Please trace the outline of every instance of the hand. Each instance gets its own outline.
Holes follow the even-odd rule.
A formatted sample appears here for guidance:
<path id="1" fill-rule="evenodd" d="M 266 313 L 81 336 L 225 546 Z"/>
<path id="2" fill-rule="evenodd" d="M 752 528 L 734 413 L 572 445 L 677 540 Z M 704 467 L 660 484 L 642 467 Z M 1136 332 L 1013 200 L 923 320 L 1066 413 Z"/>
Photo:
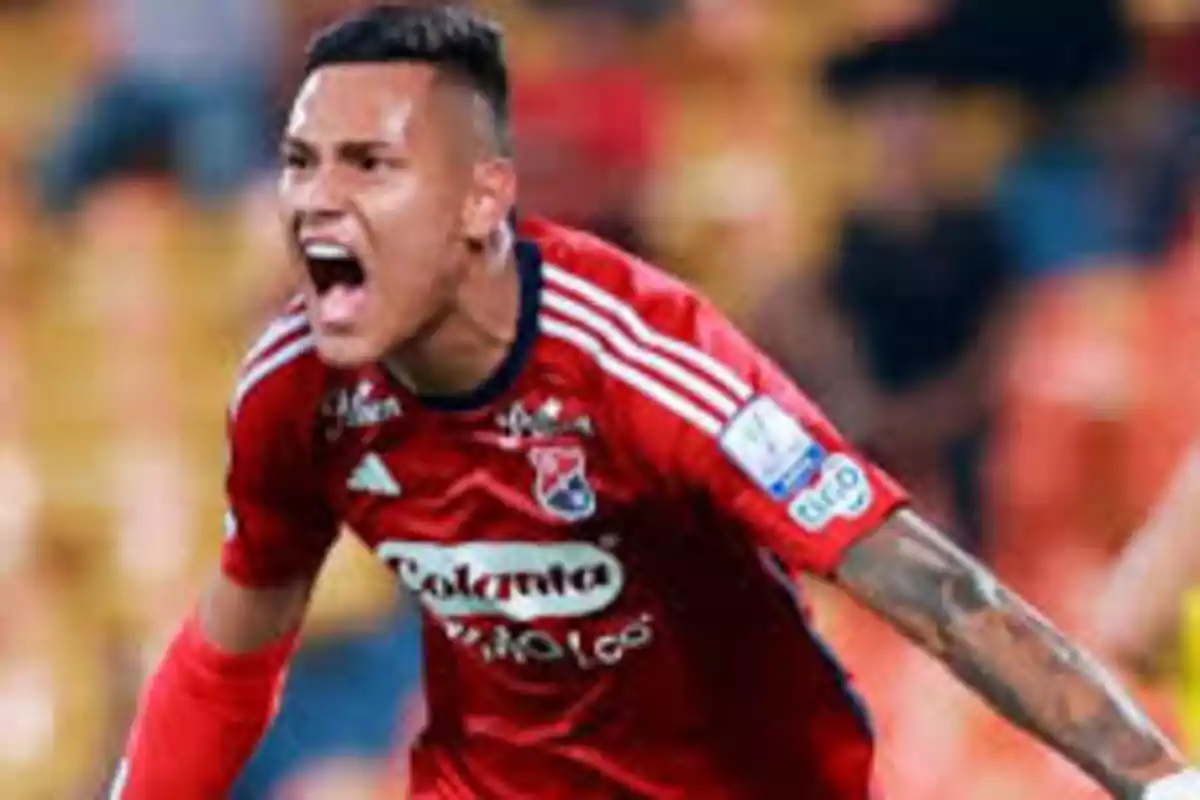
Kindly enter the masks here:
<path id="1" fill-rule="evenodd" d="M 1158 780 L 1148 786 L 1142 796 L 1142 800 L 1200 800 L 1200 771 L 1189 770 L 1179 774 Z"/>

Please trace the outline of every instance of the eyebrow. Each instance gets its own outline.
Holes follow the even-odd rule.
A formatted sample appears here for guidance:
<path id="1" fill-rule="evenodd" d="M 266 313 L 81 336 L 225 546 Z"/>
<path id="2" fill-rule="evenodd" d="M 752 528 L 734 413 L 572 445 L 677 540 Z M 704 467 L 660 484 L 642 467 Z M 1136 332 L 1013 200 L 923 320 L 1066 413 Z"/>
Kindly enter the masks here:
<path id="1" fill-rule="evenodd" d="M 360 158 L 367 155 L 371 155 L 380 150 L 389 148 L 391 145 L 386 142 L 375 140 L 353 140 L 340 143 L 336 149 L 340 156 L 344 158 Z"/>
<path id="2" fill-rule="evenodd" d="M 351 140 L 339 142 L 335 149 L 340 157 L 349 157 L 353 158 L 375 153 L 376 151 L 386 149 L 394 146 L 394 144 L 380 140 Z M 281 142 L 280 149 L 286 151 L 297 151 L 307 154 L 315 154 L 319 148 L 305 140 L 292 136 L 285 136 Z"/>
<path id="3" fill-rule="evenodd" d="M 315 152 L 315 148 L 307 142 L 301 139 L 294 137 L 285 135 L 280 142 L 279 149 L 282 151 L 299 151 L 306 154 L 311 154 Z"/>

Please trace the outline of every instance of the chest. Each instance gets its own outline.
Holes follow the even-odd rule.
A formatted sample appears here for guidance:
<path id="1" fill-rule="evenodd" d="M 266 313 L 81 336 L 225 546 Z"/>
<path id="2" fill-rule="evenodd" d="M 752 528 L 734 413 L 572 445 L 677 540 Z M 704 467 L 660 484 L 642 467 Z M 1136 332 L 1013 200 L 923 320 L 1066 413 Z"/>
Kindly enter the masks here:
<path id="1" fill-rule="evenodd" d="M 359 388 L 351 398 L 328 405 L 324 418 L 321 492 L 342 520 L 397 576 L 399 585 L 421 605 L 426 623 L 428 659 L 460 658 L 492 674 L 504 669 L 557 687 L 564 669 L 588 672 L 621 664 L 627 655 L 650 647 L 662 605 L 657 592 L 661 545 L 655 510 L 664 508 L 653 473 L 601 402 L 590 399 L 600 393 L 566 392 L 551 380 L 528 381 L 517 398 L 471 414 L 443 414 L 412 408 L 403 396 L 392 403 L 379 391 Z"/>
<path id="2" fill-rule="evenodd" d="M 520 402 L 499 410 L 465 416 L 427 414 L 349 436 L 333 452 L 325 489 L 344 522 L 383 559 L 404 549 L 496 544 L 574 544 L 599 546 L 608 532 L 623 529 L 625 520 L 645 498 L 617 439 L 601 426 L 597 416 L 581 408 L 567 409 L 554 399 L 538 403 Z"/>

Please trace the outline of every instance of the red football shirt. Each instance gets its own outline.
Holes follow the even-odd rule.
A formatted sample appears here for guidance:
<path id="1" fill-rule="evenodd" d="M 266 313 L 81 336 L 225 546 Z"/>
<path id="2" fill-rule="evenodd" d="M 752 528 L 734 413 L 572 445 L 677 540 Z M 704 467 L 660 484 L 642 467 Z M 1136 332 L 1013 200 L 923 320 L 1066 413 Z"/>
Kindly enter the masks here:
<path id="1" fill-rule="evenodd" d="M 523 289 L 519 333 L 510 357 L 470 396 L 415 397 L 376 366 L 346 373 L 322 365 L 300 306 L 271 325 L 246 359 L 231 409 L 230 502 L 223 567 L 235 580 L 260 587 L 316 570 L 342 522 L 355 532 L 419 599 L 425 623 L 425 673 L 429 723 L 413 754 L 414 796 L 443 798 L 792 798 L 860 800 L 868 795 L 873 737 L 838 667 L 812 634 L 785 577 L 787 571 L 831 572 L 849 545 L 879 526 L 904 500 L 902 490 L 848 447 L 814 407 L 706 301 L 662 273 L 584 234 L 533 220 L 522 225 L 518 254 Z"/>

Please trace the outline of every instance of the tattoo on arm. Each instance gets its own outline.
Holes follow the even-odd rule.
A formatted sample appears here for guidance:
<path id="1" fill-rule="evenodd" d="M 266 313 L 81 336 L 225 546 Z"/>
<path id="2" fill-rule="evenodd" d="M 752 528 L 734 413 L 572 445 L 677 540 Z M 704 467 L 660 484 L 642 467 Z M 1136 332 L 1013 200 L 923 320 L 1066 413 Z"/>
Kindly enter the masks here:
<path id="1" fill-rule="evenodd" d="M 1169 742 L 1102 668 L 1054 629 L 1039 613 L 1004 587 L 989 572 L 909 511 L 900 513 L 850 550 L 836 576 L 836 583 L 944 663 L 1004 716 L 1062 752 L 1118 797 L 1138 798 L 1147 782 L 1180 769 L 1183 763 Z"/>

